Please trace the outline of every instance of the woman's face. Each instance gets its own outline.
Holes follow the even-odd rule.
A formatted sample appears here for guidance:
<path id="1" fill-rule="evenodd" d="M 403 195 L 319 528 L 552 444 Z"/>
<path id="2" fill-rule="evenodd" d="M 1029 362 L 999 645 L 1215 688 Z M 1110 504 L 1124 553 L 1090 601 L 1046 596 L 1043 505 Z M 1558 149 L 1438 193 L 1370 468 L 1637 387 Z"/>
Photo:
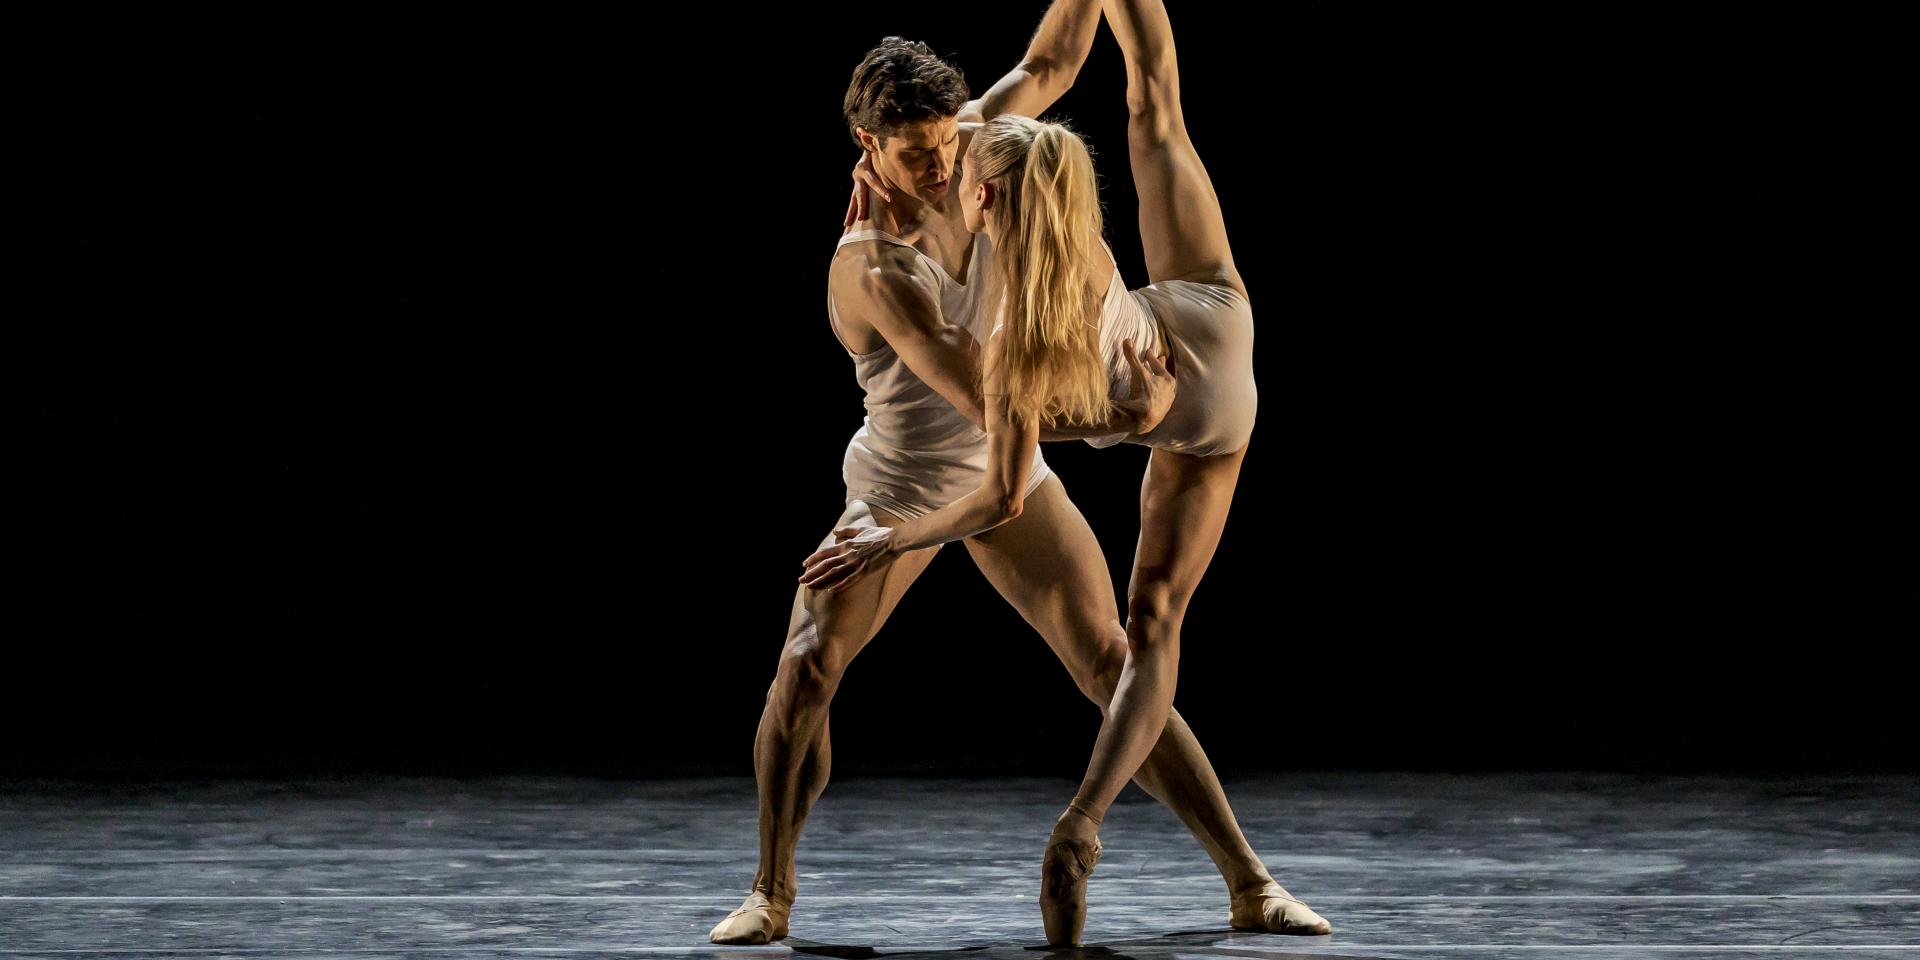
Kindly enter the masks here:
<path id="1" fill-rule="evenodd" d="M 971 233 L 980 233 L 986 230 L 986 210 L 991 208 L 993 190 L 992 186 L 976 182 L 972 175 L 973 164 L 963 163 L 960 184 L 960 195 L 966 227 Z"/>

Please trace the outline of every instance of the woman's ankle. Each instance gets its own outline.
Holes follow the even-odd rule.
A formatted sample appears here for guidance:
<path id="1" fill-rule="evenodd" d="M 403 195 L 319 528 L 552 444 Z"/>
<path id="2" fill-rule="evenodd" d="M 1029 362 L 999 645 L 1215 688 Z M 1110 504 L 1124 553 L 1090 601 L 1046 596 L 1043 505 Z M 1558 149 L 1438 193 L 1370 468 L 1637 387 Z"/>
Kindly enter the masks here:
<path id="1" fill-rule="evenodd" d="M 1092 802 L 1076 795 L 1056 823 L 1054 832 L 1072 835 L 1096 835 L 1103 819 L 1103 811 L 1096 809 Z"/>

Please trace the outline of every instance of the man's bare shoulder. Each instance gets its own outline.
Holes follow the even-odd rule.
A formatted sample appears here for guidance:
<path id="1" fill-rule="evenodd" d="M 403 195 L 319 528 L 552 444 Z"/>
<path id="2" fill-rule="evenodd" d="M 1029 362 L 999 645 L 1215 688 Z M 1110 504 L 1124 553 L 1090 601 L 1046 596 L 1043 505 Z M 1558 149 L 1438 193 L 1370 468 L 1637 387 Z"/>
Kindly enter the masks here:
<path id="1" fill-rule="evenodd" d="M 837 252 L 830 269 L 829 285 L 836 302 L 884 325 L 885 321 L 874 314 L 912 317 L 925 313 L 927 308 L 937 303 L 937 285 L 922 265 L 920 254 L 912 248 L 884 240 L 868 239 L 845 243 Z"/>
<path id="2" fill-rule="evenodd" d="M 833 284 L 874 282 L 884 278 L 893 278 L 897 280 L 917 280 L 921 273 L 919 252 L 911 247 L 887 240 L 870 238 L 843 243 L 836 252 L 830 270 L 830 280 Z"/>

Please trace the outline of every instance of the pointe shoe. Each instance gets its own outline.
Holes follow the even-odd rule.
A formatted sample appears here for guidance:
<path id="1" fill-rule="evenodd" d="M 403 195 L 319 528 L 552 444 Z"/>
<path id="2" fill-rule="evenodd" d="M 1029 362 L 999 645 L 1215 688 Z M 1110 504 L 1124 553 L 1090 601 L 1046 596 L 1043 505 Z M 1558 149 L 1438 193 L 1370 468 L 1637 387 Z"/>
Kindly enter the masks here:
<path id="1" fill-rule="evenodd" d="M 788 937 L 788 917 L 791 907 L 777 904 L 761 893 L 756 892 L 749 895 L 740 907 L 731 913 L 710 931 L 710 941 L 717 944 L 757 945 Z"/>
<path id="2" fill-rule="evenodd" d="M 1323 935 L 1332 933 L 1331 924 L 1275 882 L 1269 882 L 1260 889 L 1231 897 L 1230 925 L 1237 930 L 1255 930 L 1275 933 L 1305 935 Z"/>
<path id="3" fill-rule="evenodd" d="M 1102 847 L 1097 835 L 1081 838 L 1063 835 L 1057 826 L 1049 839 L 1042 869 L 1042 887 L 1039 902 L 1048 943 L 1054 946 L 1070 946 L 1079 944 L 1085 921 L 1087 878 L 1100 860 Z"/>

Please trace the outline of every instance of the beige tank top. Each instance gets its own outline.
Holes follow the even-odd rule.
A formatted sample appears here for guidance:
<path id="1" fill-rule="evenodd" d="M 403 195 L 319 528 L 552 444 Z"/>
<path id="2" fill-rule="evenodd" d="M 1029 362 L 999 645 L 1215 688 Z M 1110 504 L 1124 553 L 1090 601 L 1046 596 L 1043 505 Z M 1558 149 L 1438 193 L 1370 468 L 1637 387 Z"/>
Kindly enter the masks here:
<path id="1" fill-rule="evenodd" d="M 866 430 L 873 441 L 893 449 L 921 451 L 955 450 L 981 443 L 984 435 L 949 402 L 915 374 L 888 344 L 862 355 L 847 350 L 855 365 L 856 379 L 865 393 Z M 938 288 L 943 322 L 957 319 L 978 339 L 984 338 L 982 313 L 977 308 L 982 284 L 958 284 L 937 262 L 915 249 L 917 266 Z M 966 276 L 972 279 L 982 276 L 991 247 L 984 234 L 975 235 Z M 854 231 L 841 237 L 839 245 L 866 240 L 878 240 L 912 248 L 910 243 L 876 229 Z M 838 338 L 839 317 L 830 294 L 827 306 Z"/>

